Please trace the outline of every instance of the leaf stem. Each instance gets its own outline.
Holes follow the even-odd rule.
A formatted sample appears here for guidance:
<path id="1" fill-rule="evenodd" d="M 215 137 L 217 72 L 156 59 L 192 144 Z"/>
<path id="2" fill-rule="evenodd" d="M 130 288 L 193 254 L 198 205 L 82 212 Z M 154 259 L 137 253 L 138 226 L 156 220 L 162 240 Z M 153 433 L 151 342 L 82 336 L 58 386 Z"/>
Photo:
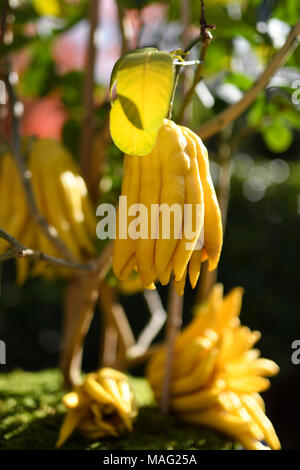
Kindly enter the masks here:
<path id="1" fill-rule="evenodd" d="M 207 24 L 205 17 L 205 13 L 204 0 L 201 0 L 201 7 L 200 30 L 200 35 L 195 38 L 185 47 L 183 55 L 186 55 L 194 46 L 200 42 L 202 42 L 202 45 L 199 63 L 195 73 L 193 82 L 191 86 L 185 95 L 177 118 L 178 122 L 182 122 L 185 112 L 185 111 L 193 96 L 197 84 L 201 81 L 202 77 L 203 64 L 207 53 L 208 47 L 212 39 L 212 36 L 208 29 L 215 29 L 215 25 Z M 180 72 L 180 68 L 176 66 L 175 74 L 174 85 L 172 96 L 169 109 L 169 120 L 172 116 L 172 111 L 176 89 Z"/>

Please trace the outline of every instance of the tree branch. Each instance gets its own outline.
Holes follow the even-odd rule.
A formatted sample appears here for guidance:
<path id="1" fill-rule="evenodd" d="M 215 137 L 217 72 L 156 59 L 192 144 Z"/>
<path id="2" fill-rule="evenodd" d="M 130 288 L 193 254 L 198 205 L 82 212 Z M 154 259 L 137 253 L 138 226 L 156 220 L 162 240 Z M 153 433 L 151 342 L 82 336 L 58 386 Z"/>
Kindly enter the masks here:
<path id="1" fill-rule="evenodd" d="M 171 283 L 169 293 L 168 317 L 167 324 L 167 329 L 165 345 L 166 351 L 166 362 L 162 394 L 161 409 L 163 413 L 167 413 L 169 408 L 171 378 L 173 361 L 175 340 L 181 326 L 182 321 L 183 297 L 179 297 L 176 292 L 173 281 Z M 197 69 L 192 87 L 190 89 L 184 99 L 180 114 L 183 117 L 186 108 L 197 84 L 201 78 L 202 68 L 202 64 L 205 58 L 208 47 L 212 37 L 208 29 L 214 29 L 214 25 L 208 25 L 205 19 L 204 0 L 201 1 L 200 36 L 202 40 L 201 61 Z M 174 89 L 170 107 L 169 114 L 170 115 L 172 111 L 172 103 L 174 96 Z M 176 78 L 178 81 L 179 72 L 176 68 Z M 187 47 L 185 51 L 190 50 L 191 45 Z"/>
<path id="2" fill-rule="evenodd" d="M 291 31 L 282 48 L 276 53 L 264 72 L 255 83 L 250 90 L 247 91 L 241 100 L 228 108 L 213 118 L 199 129 L 197 133 L 205 140 L 220 132 L 223 129 L 230 123 L 238 118 L 242 113 L 248 109 L 255 100 L 258 95 L 267 85 L 270 79 L 275 73 L 287 60 L 292 53 L 296 48 L 299 42 L 300 28 L 300 20 Z"/>
<path id="3" fill-rule="evenodd" d="M 12 236 L 0 228 L 0 237 L 8 242 L 13 248 L 4 253 L 0 257 L 0 262 L 6 261 L 6 260 L 14 258 L 29 258 L 44 262 L 58 267 L 67 268 L 75 270 L 84 271 L 92 271 L 92 266 L 88 264 L 84 265 L 67 261 L 63 259 L 57 258 L 47 255 L 42 252 L 30 249 L 26 247 L 20 242 Z"/>
<path id="4" fill-rule="evenodd" d="M 202 45 L 200 57 L 200 62 L 197 68 L 195 73 L 193 82 L 191 86 L 185 95 L 177 118 L 178 122 L 182 122 L 184 117 L 185 111 L 191 100 L 194 94 L 196 88 L 198 84 L 202 79 L 202 75 L 203 65 L 207 52 L 210 43 L 212 39 L 212 36 L 208 29 L 215 29 L 215 25 L 208 25 L 205 19 L 204 4 L 203 0 L 201 2 L 201 8 L 200 31 L 200 37 L 195 39 L 192 44 L 186 50 L 186 52 L 192 48 L 199 40 L 201 37 Z"/>
<path id="5" fill-rule="evenodd" d="M 163 385 L 161 406 L 161 410 L 163 413 L 167 413 L 169 408 L 170 390 L 171 379 L 174 351 L 175 341 L 177 334 L 180 329 L 182 320 L 183 296 L 179 297 L 176 292 L 173 281 L 171 282 L 169 295 L 168 316 L 166 339 L 166 361 L 164 378 Z"/>
<path id="6" fill-rule="evenodd" d="M 83 123 L 83 128 L 81 138 L 80 157 L 82 174 L 89 189 L 89 175 L 90 165 L 89 163 L 92 149 L 93 127 L 94 105 L 94 84 L 95 62 L 96 53 L 95 40 L 95 34 L 98 23 L 98 10 L 99 0 L 90 0 L 89 18 L 90 28 L 89 40 L 88 42 L 86 64 L 86 70 L 83 89 L 83 102 L 85 113 Z"/>
<path id="7" fill-rule="evenodd" d="M 31 174 L 28 170 L 21 152 L 20 129 L 20 123 L 19 118 L 16 114 L 15 109 L 17 101 L 13 88 L 9 81 L 9 77 L 6 77 L 6 84 L 12 110 L 12 145 L 6 141 L 4 142 L 8 147 L 15 161 L 24 191 L 30 214 L 41 230 L 48 239 L 67 260 L 77 263 L 77 260 L 68 248 L 58 236 L 56 229 L 48 223 L 42 214 L 40 213 L 36 203 L 31 183 Z"/>
<path id="8" fill-rule="evenodd" d="M 167 316 L 166 312 L 163 306 L 159 295 L 156 289 L 154 290 L 149 290 L 145 289 L 143 293 L 146 302 L 151 316 L 150 320 L 137 339 L 137 340 L 127 351 L 126 355 L 128 360 L 136 360 L 139 356 L 143 356 L 149 348 L 153 340 L 157 335 L 165 323 Z"/>
<path id="9" fill-rule="evenodd" d="M 124 360 L 128 348 L 135 344 L 135 339 L 130 325 L 125 312 L 122 306 L 118 301 L 115 289 L 111 287 L 105 282 L 101 282 L 99 286 L 99 300 L 100 308 L 103 318 L 103 329 L 102 327 L 103 336 L 100 365 L 115 367 L 116 363 L 121 364 Z"/>

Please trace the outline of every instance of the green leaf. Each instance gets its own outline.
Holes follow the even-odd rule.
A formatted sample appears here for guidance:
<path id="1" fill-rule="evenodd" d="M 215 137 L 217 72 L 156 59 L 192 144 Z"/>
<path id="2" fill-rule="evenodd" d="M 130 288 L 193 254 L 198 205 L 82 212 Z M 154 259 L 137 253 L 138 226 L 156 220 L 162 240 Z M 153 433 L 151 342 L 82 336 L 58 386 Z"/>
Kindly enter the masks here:
<path id="1" fill-rule="evenodd" d="M 20 91 L 24 96 L 32 98 L 44 96 L 52 89 L 56 82 L 55 65 L 52 56 L 51 57 L 50 43 L 46 41 L 42 43 L 37 43 L 35 47 L 32 47 L 32 59 L 30 65 L 20 77 Z"/>
<path id="2" fill-rule="evenodd" d="M 157 133 L 167 113 L 173 87 L 174 75 L 174 70 L 172 56 L 168 53 L 159 51 L 154 48 L 147 48 L 125 54 L 116 64 L 111 75 L 111 88 L 116 82 L 116 99 L 112 104 L 110 115 L 110 130 L 113 141 L 123 152 L 128 154 L 145 155 L 150 153 L 155 143 Z"/>
<path id="3" fill-rule="evenodd" d="M 245 92 L 246 91 L 252 86 L 254 81 L 253 78 L 246 75 L 242 73 L 232 72 L 226 77 L 225 83 L 231 83 L 238 87 L 241 90 Z"/>
<path id="4" fill-rule="evenodd" d="M 118 59 L 114 65 L 111 75 L 110 80 L 110 85 L 109 90 L 110 88 L 110 95 L 117 78 L 117 74 L 119 67 L 124 61 L 129 54 L 132 54 L 132 52 L 130 52 L 125 54 Z M 147 51 L 158 51 L 156 48 L 152 47 L 148 47 L 146 48 L 139 49 L 133 52 L 136 54 L 141 53 L 143 53 Z"/>
<path id="5" fill-rule="evenodd" d="M 42 0 L 32 0 L 32 4 L 37 13 L 38 13 L 43 16 L 60 16 L 61 10 L 60 5 L 58 0 L 46 0 L 48 1 Z"/>
<path id="6" fill-rule="evenodd" d="M 281 153 L 286 151 L 290 146 L 293 140 L 293 133 L 290 128 L 286 126 L 284 120 L 280 118 L 278 118 L 263 129 L 262 132 L 263 137 L 266 144 L 272 152 L 277 153 Z"/>
<path id="7" fill-rule="evenodd" d="M 247 121 L 248 119 L 248 125 L 255 127 L 258 126 L 261 122 L 263 118 L 266 113 L 266 106 L 265 95 L 261 94 L 249 111 Z"/>
<path id="8" fill-rule="evenodd" d="M 299 112 L 300 111 L 291 109 L 292 110 L 288 110 L 283 113 L 282 112 L 282 117 L 295 129 L 300 130 L 300 123 Z"/>
<path id="9" fill-rule="evenodd" d="M 278 5 L 272 13 L 272 17 L 274 17 L 279 19 L 287 23 L 292 24 L 296 23 L 299 18 L 300 12 L 300 7 L 299 0 L 285 0 L 285 2 L 278 2 Z"/>

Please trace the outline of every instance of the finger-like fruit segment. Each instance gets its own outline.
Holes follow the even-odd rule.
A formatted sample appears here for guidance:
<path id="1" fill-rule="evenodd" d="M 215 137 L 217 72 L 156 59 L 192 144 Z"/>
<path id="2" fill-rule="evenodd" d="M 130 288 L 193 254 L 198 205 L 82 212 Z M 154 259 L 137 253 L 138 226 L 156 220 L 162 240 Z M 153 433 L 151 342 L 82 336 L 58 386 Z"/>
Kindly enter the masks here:
<path id="1" fill-rule="evenodd" d="M 57 446 L 61 445 L 70 435 L 75 428 L 78 428 L 82 435 L 89 439 L 98 439 L 105 436 L 110 436 L 117 437 L 126 431 L 133 431 L 133 421 L 136 417 L 137 411 L 132 391 L 127 376 L 121 372 L 112 368 L 104 367 L 98 371 L 87 374 L 82 384 L 76 387 L 73 391 L 66 394 L 63 398 L 63 402 L 67 409 L 67 414 L 62 426 Z"/>
<path id="2" fill-rule="evenodd" d="M 271 383 L 266 377 L 278 373 L 279 369 L 274 362 L 260 357 L 259 349 L 253 349 L 254 345 L 261 334 L 241 325 L 239 319 L 243 289 L 235 288 L 223 298 L 223 286 L 217 283 L 211 290 L 207 298 L 194 309 L 194 318 L 175 338 L 173 359 L 170 374 L 170 394 L 169 398 L 170 410 L 183 420 L 196 424 L 209 426 L 226 433 L 241 443 L 246 449 L 253 450 L 280 449 L 280 444 L 270 420 L 266 417 L 264 401 L 258 393 L 267 389 Z M 166 375 L 166 347 L 161 347 L 150 360 L 147 366 L 146 373 L 158 403 L 162 399 L 164 379 Z M 268 447 L 260 443 L 266 441 Z"/>
<path id="3" fill-rule="evenodd" d="M 204 214 L 204 245 L 208 256 L 209 266 L 209 270 L 214 270 L 218 263 L 221 251 L 223 234 L 221 214 L 210 173 L 207 150 L 199 136 L 189 129 L 188 128 L 184 128 L 194 141 L 197 149 L 198 167 L 203 188 L 205 213 Z"/>
<path id="4" fill-rule="evenodd" d="M 201 141 L 195 134 L 169 120 L 165 119 L 158 133 L 155 145 L 151 153 L 144 156 L 124 155 L 124 174 L 122 188 L 122 196 L 127 196 L 127 209 L 120 198 L 117 219 L 117 235 L 114 244 L 113 269 L 118 279 L 124 279 L 131 269 L 137 269 L 144 287 L 158 280 L 164 285 L 173 277 L 178 295 L 183 295 L 187 269 L 192 287 L 196 286 L 199 277 L 201 263 L 209 258 L 209 268 L 214 270 L 218 261 L 222 245 L 221 216 L 210 175 L 206 150 Z M 118 229 L 130 223 L 129 209 L 132 204 L 138 205 L 138 220 L 131 219 L 135 226 L 140 225 L 140 230 L 132 240 L 132 233 L 121 234 Z M 135 267 L 131 261 L 134 253 L 137 261 Z M 206 212 L 206 202 L 208 207 Z"/>

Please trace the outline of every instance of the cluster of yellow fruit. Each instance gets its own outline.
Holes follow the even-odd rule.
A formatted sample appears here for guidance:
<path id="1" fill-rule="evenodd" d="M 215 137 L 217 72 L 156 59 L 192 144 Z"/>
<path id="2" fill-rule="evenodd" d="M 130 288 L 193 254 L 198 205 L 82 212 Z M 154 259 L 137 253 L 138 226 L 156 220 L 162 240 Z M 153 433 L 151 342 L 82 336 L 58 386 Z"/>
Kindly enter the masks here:
<path id="1" fill-rule="evenodd" d="M 71 155 L 63 145 L 51 139 L 36 140 L 32 145 L 28 161 L 28 169 L 31 174 L 33 191 L 39 210 L 71 252 L 77 259 L 82 261 L 95 253 L 94 241 L 96 232 L 96 219 L 90 203 L 85 182 L 80 175 Z M 42 232 L 30 215 L 24 192 L 14 160 L 10 154 L 6 153 L 0 157 L 0 200 L 4 202 L 0 206 L 0 226 L 27 247 L 54 257 L 61 257 L 57 250 Z M 47 278 L 52 278 L 59 274 L 64 275 L 68 270 L 46 266 L 44 262 L 37 261 L 32 264 L 28 259 L 20 258 L 17 262 L 17 282 L 22 285 L 29 275 L 42 275 Z M 8 243 L 0 239 L 0 253 L 8 248 Z"/>
<path id="2" fill-rule="evenodd" d="M 83 436 L 88 439 L 98 439 L 104 437 L 112 436 L 117 437 L 127 430 L 131 432 L 133 428 L 132 424 L 137 414 L 137 409 L 129 382 L 127 376 L 119 371 L 109 368 L 103 368 L 96 372 L 87 374 L 83 383 L 74 390 L 63 397 L 63 402 L 67 409 L 67 413 L 61 427 L 58 441 L 56 445 L 58 447 L 62 445 L 77 427 Z"/>
<path id="3" fill-rule="evenodd" d="M 237 439 L 247 450 L 280 449 L 280 444 L 271 422 L 266 416 L 264 402 L 260 394 L 269 387 L 270 383 L 266 376 L 271 376 L 277 373 L 279 368 L 273 361 L 261 358 L 259 350 L 252 348 L 260 337 L 260 333 L 240 325 L 239 316 L 243 292 L 242 288 L 234 288 L 223 300 L 223 286 L 216 283 L 205 303 L 196 308 L 195 319 L 176 337 L 170 389 L 170 408 L 182 419 L 188 422 L 212 427 Z M 166 359 L 165 347 L 152 356 L 147 366 L 147 376 L 158 401 L 161 397 Z M 261 443 L 266 442 L 268 446 Z"/>
<path id="4" fill-rule="evenodd" d="M 124 175 L 122 185 L 122 196 L 126 196 L 128 209 L 135 204 L 143 205 L 147 209 L 148 227 L 142 237 L 135 239 L 129 236 L 122 239 L 119 235 L 120 220 L 126 220 L 128 228 L 135 217 L 118 210 L 116 238 L 114 243 L 113 264 L 114 273 L 121 280 L 125 280 L 134 269 L 139 273 L 143 286 L 153 288 L 153 283 L 158 279 L 162 285 L 168 284 L 172 271 L 174 276 L 174 284 L 178 295 L 183 294 L 188 271 L 191 284 L 194 289 L 199 277 L 201 263 L 208 258 L 209 270 L 215 269 L 218 263 L 222 245 L 222 226 L 220 210 L 210 174 L 207 151 L 200 138 L 188 128 L 176 125 L 173 121 L 165 119 L 159 131 L 154 148 L 151 153 L 145 156 L 124 155 Z M 153 205 L 166 206 L 171 209 L 174 204 L 181 208 L 182 222 L 179 227 L 171 223 L 168 237 L 163 236 L 163 228 L 162 211 L 153 211 Z M 186 235 L 184 227 L 193 227 L 192 237 Z M 204 233 L 204 246 L 197 249 L 202 233 Z M 188 204 L 192 210 L 185 210 Z"/>

